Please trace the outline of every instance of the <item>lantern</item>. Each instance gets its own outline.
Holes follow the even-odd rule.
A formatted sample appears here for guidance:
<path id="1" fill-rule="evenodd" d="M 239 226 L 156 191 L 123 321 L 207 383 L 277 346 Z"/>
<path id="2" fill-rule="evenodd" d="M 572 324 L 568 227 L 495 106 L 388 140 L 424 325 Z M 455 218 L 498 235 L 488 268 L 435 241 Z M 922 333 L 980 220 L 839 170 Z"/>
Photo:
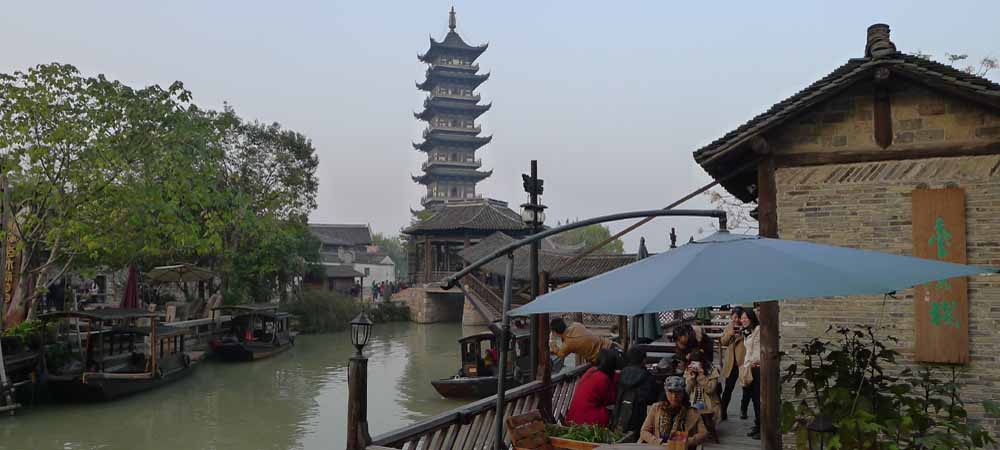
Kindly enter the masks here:
<path id="1" fill-rule="evenodd" d="M 544 210 L 546 206 L 541 204 L 533 205 L 529 203 L 521 204 L 521 215 L 522 221 L 531 226 L 541 226 L 545 220 L 545 215 Z"/>
<path id="2" fill-rule="evenodd" d="M 363 311 L 351 321 L 351 338 L 352 344 L 356 347 L 357 351 L 356 356 L 362 356 L 362 348 L 368 343 L 371 333 L 372 323 Z"/>

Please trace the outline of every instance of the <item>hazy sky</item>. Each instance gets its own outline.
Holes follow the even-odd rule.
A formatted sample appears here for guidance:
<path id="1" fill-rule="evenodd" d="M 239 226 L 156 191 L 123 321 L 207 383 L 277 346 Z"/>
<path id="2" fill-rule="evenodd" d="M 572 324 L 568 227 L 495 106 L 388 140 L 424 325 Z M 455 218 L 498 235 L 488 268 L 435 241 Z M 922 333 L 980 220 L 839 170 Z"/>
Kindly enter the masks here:
<path id="1" fill-rule="evenodd" d="M 537 158 L 550 219 L 581 218 L 627 210 L 660 208 L 710 180 L 692 160 L 691 153 L 852 58 L 863 56 L 867 25 L 888 22 L 898 49 L 909 52 L 922 51 L 943 59 L 945 52 L 966 52 L 975 57 L 1000 54 L 1000 2 L 783 1 L 779 2 L 595 2 L 297 1 L 196 1 L 132 2 L 8 1 L 0 18 L 0 73 L 54 61 L 73 64 L 89 75 L 102 73 L 138 86 L 182 80 L 202 107 L 218 108 L 227 101 L 244 117 L 276 122 L 310 136 L 321 158 L 319 205 L 311 220 L 332 223 L 370 223 L 375 231 L 395 232 L 408 223 L 425 189 L 408 178 L 418 172 L 424 154 L 411 149 L 425 125 L 412 117 L 426 95 L 414 87 L 426 68 L 415 57 L 428 49 L 428 34 L 440 40 L 447 30 L 447 10 L 454 4 L 458 14 L 458 31 L 469 44 L 490 43 L 489 49 L 479 60 L 481 70 L 493 73 L 479 91 L 495 107 L 479 121 L 495 140 L 477 153 L 494 175 L 479 185 L 480 193 L 518 205 L 524 201 L 519 175 Z M 654 252 L 667 246 L 666 231 L 674 224 L 684 241 L 708 221 L 659 219 L 626 239 L 626 251 L 634 251 L 641 234 Z M 685 205 L 704 208 L 706 198 Z"/>

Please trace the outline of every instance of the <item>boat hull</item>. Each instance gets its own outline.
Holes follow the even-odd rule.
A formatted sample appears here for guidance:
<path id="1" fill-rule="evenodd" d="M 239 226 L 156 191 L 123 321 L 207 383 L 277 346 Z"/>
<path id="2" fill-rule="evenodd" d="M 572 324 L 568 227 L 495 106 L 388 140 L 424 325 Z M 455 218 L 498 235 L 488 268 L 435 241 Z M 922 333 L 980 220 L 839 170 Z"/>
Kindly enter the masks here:
<path id="1" fill-rule="evenodd" d="M 154 389 L 174 382 L 187 377 L 191 374 L 197 365 L 198 361 L 192 361 L 190 365 L 156 377 L 141 379 L 89 378 L 84 383 L 79 376 L 66 379 L 58 377 L 50 377 L 46 382 L 46 386 L 52 397 L 56 400 L 64 402 L 98 402 L 109 401 Z"/>
<path id="2" fill-rule="evenodd" d="M 280 345 L 253 343 L 248 344 L 240 342 L 231 342 L 219 343 L 217 342 L 212 344 L 212 348 L 213 354 L 223 361 L 238 362 L 248 362 L 268 358 L 284 352 L 291 348 L 293 344 L 289 342 Z"/>
<path id="3" fill-rule="evenodd" d="M 491 396 L 497 394 L 497 377 L 478 377 L 474 378 L 464 377 L 457 377 L 432 381 L 431 384 L 442 397 L 449 398 L 455 398 L 478 399 Z M 507 388 L 515 387 L 521 384 L 512 378 L 507 378 L 505 384 Z"/>

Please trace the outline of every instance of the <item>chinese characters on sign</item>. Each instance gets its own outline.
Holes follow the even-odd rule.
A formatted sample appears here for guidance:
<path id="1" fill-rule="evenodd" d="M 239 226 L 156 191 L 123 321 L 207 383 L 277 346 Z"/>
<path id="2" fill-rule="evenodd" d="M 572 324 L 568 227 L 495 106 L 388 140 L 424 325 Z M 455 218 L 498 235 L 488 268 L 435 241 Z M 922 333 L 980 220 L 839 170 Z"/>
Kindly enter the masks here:
<path id="1" fill-rule="evenodd" d="M 931 282 L 915 288 L 915 313 L 916 357 L 918 361 L 942 363 L 967 363 L 969 358 L 968 343 L 968 282 L 966 277 Z M 957 263 L 966 263 L 966 232 L 964 191 L 959 188 L 940 189 L 917 189 L 912 193 L 913 256 Z"/>
<path id="2" fill-rule="evenodd" d="M 0 306 L 6 310 L 12 301 L 16 285 L 18 270 L 17 264 L 18 256 L 16 252 L 17 248 L 17 239 L 13 233 L 8 233 L 8 237 L 6 241 L 6 258 L 4 262 L 3 283 L 3 296 L 0 300 Z"/>

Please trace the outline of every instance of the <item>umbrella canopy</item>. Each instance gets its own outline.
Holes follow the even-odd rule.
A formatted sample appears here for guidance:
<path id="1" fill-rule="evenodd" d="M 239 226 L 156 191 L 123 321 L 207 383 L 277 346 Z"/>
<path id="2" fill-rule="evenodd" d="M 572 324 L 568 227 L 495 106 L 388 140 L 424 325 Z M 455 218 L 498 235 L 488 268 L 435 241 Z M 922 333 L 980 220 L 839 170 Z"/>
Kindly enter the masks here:
<path id="1" fill-rule="evenodd" d="M 130 265 L 128 271 L 128 276 L 126 284 L 126 288 L 119 308 L 126 309 L 135 309 L 139 308 L 138 296 L 137 273 L 136 269 L 134 265 Z"/>
<path id="2" fill-rule="evenodd" d="M 514 315 L 572 312 L 630 315 L 704 306 L 774 300 L 856 295 L 878 295 L 941 279 L 990 273 L 998 270 L 911 257 L 804 242 L 727 233 L 723 231 L 664 253 L 659 254 L 539 297 L 534 301 L 510 312 Z"/>
<path id="3" fill-rule="evenodd" d="M 175 265 L 155 267 L 146 274 L 146 278 L 149 282 L 156 283 L 202 281 L 211 279 L 215 276 L 214 272 L 207 269 L 188 264 L 180 264 Z"/>

